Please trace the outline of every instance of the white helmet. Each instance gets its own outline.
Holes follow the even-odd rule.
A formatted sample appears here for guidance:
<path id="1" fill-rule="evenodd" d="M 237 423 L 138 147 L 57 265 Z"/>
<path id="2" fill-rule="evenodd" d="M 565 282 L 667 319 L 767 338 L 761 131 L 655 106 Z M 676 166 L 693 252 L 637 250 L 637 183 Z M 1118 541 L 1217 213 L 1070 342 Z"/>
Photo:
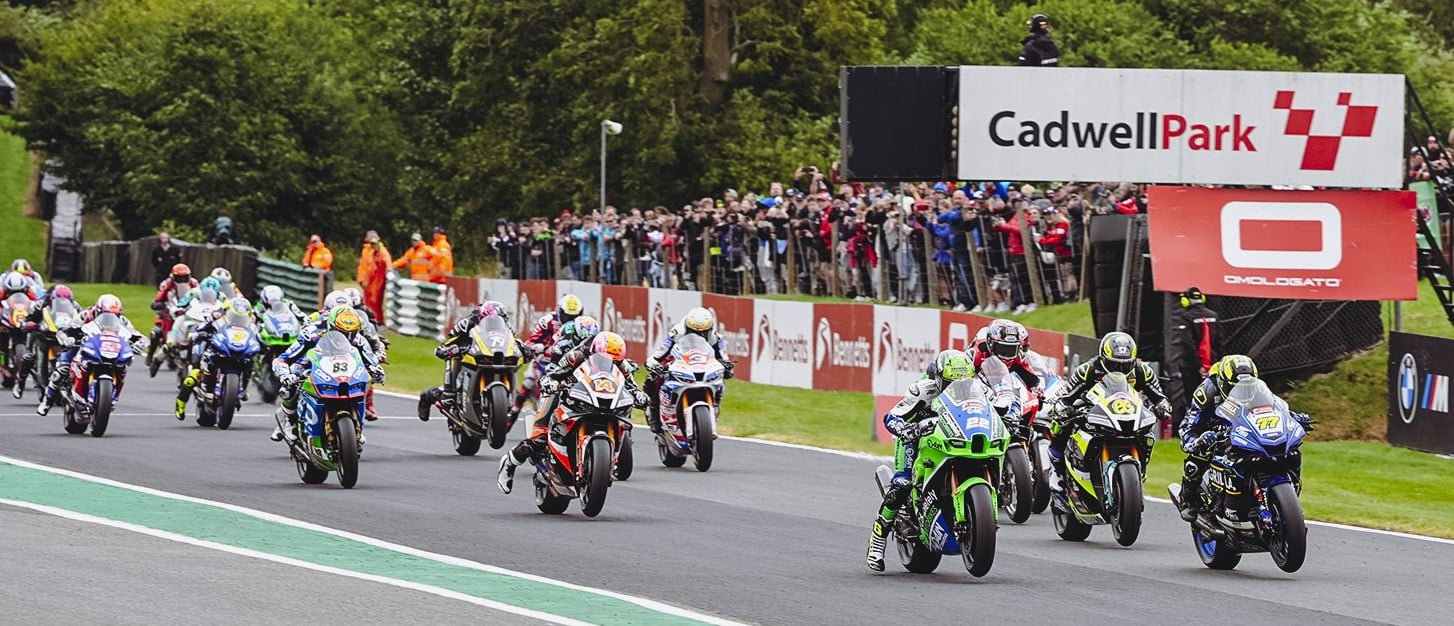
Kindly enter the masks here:
<path id="1" fill-rule="evenodd" d="M 363 302 L 361 290 L 355 287 L 348 287 L 343 291 L 348 295 L 351 305 L 355 307 L 361 306 Z"/>
<path id="2" fill-rule="evenodd" d="M 260 294 L 259 299 L 264 306 L 270 307 L 284 300 L 285 295 L 281 287 L 274 285 L 268 285 L 263 288 Z"/>
<path id="3" fill-rule="evenodd" d="M 683 319 L 683 324 L 686 330 L 704 335 L 710 331 L 715 329 L 716 323 L 715 317 L 709 309 L 702 307 L 697 307 L 690 310 Z"/>
<path id="4" fill-rule="evenodd" d="M 352 308 L 351 299 L 345 291 L 341 290 L 334 290 L 325 297 L 323 310 L 330 311 L 339 306 Z"/>

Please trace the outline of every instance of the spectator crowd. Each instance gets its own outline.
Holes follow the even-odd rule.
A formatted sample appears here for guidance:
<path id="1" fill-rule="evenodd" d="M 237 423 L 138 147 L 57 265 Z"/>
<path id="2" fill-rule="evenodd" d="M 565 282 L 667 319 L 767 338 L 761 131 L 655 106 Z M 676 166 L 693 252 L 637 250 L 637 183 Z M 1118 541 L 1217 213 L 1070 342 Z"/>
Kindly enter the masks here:
<path id="1" fill-rule="evenodd" d="M 666 207 L 572 211 L 515 222 L 500 217 L 488 242 L 497 255 L 503 276 L 520 279 L 563 279 L 707 291 L 731 295 L 799 293 L 916 304 L 932 303 L 963 310 L 1010 312 L 1033 310 L 1037 302 L 1058 303 L 1079 298 L 1080 268 L 1086 227 L 1094 214 L 1144 214 L 1147 203 L 1140 187 L 1133 184 L 1054 184 L 1045 189 L 1005 182 L 882 184 L 846 183 L 838 177 L 836 164 L 826 172 L 810 165 L 798 169 L 789 181 L 771 183 L 765 193 L 741 193 L 731 188 L 673 210 Z"/>

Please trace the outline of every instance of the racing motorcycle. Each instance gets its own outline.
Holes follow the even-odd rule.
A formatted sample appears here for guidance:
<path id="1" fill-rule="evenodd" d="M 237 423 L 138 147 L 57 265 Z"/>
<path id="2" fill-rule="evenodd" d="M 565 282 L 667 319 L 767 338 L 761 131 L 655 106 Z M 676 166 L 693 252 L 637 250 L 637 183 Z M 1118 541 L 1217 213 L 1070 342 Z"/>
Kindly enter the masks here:
<path id="1" fill-rule="evenodd" d="M 185 308 L 185 303 L 190 301 L 191 291 L 191 284 L 184 283 L 175 286 L 176 292 L 169 294 L 165 300 L 153 303 L 152 308 L 158 313 L 149 337 L 150 343 L 145 360 L 148 366 L 150 376 L 154 377 L 156 371 L 161 365 L 156 356 L 156 352 L 164 347 L 166 339 L 175 323 L 175 319 Z"/>
<path id="2" fill-rule="evenodd" d="M 1065 541 L 1082 541 L 1087 538 L 1093 525 L 1110 524 L 1115 541 L 1123 546 L 1131 546 L 1139 536 L 1144 505 L 1143 486 L 1146 466 L 1149 462 L 1158 418 L 1144 403 L 1142 396 L 1131 387 L 1125 374 L 1109 373 L 1103 377 L 1071 411 L 1078 411 L 1079 416 L 1063 461 L 1062 474 L 1066 478 L 1063 492 L 1052 498 L 1052 512 L 1056 533 Z"/>
<path id="3" fill-rule="evenodd" d="M 236 409 L 240 407 L 252 368 L 255 356 L 261 352 L 261 344 L 255 327 L 249 316 L 230 312 L 223 318 L 224 326 L 211 336 L 208 347 L 211 375 L 210 381 L 200 381 L 195 390 L 199 415 L 196 423 L 204 427 L 214 426 L 225 431 L 231 426 Z"/>
<path id="4" fill-rule="evenodd" d="M 83 338 L 79 350 L 70 363 L 71 384 L 57 396 L 64 409 L 62 413 L 64 430 L 70 434 L 83 434 L 89 427 L 92 437 L 102 437 L 107 430 L 112 410 L 124 383 L 125 371 L 132 361 L 135 349 L 123 335 L 123 326 L 117 315 L 107 312 L 100 315 L 93 321 L 95 332 Z M 68 339 L 62 341 L 71 341 L 71 335 L 61 334 Z"/>
<path id="5" fill-rule="evenodd" d="M 0 305 L 0 382 L 6 390 L 23 383 L 19 378 L 20 367 L 28 353 L 27 339 L 33 324 L 27 320 L 32 302 L 25 293 L 14 293 Z"/>
<path id="6" fill-rule="evenodd" d="M 717 436 L 716 426 L 725 380 L 725 368 L 714 356 L 714 351 L 704 338 L 695 334 L 682 337 L 672 348 L 672 359 L 662 382 L 662 389 L 666 391 L 676 409 L 674 418 L 663 414 L 662 432 L 656 435 L 657 448 L 661 462 L 668 468 L 681 467 L 689 455 L 692 459 L 695 467 L 700 472 L 708 471 L 713 461 L 713 444 Z"/>
<path id="7" fill-rule="evenodd" d="M 184 309 L 179 309 L 173 323 L 169 342 L 160 351 L 160 357 L 154 358 L 149 367 L 149 373 L 153 378 L 163 363 L 176 372 L 179 386 L 193 363 L 194 348 L 193 341 L 197 329 L 213 321 L 215 312 L 221 308 L 220 301 L 206 302 L 193 298 Z"/>
<path id="8" fill-rule="evenodd" d="M 1243 553 L 1268 552 L 1279 569 L 1291 573 L 1302 567 L 1306 554 L 1306 526 L 1299 500 L 1301 458 L 1300 447 L 1306 433 L 1302 425 L 1292 416 L 1285 401 L 1274 395 L 1261 380 L 1239 381 L 1215 412 L 1224 422 L 1216 432 L 1215 453 L 1201 479 L 1200 508 L 1203 513 L 1191 524 L 1192 542 L 1203 564 L 1212 569 L 1231 570 L 1238 565 Z M 1179 482 L 1168 485 L 1172 501 L 1180 507 L 1183 495 Z"/>
<path id="9" fill-rule="evenodd" d="M 296 429 L 288 426 L 280 408 L 274 415 L 280 429 L 293 432 L 294 437 L 282 439 L 288 446 L 299 476 L 305 484 L 321 484 L 331 472 L 337 472 L 339 484 L 346 489 L 352 489 L 357 483 L 363 423 L 359 418 L 365 414 L 367 396 L 371 383 L 368 367 L 352 343 L 338 331 L 328 331 L 304 356 L 308 372 L 301 384 Z"/>
<path id="10" fill-rule="evenodd" d="M 501 449 L 513 424 L 509 417 L 514 390 L 515 375 L 522 363 L 522 351 L 507 323 L 499 317 L 486 317 L 470 331 L 468 348 L 462 356 L 454 387 L 459 390 L 461 402 L 447 406 L 444 410 L 457 454 L 469 457 L 477 453 L 483 440 L 488 440 L 492 449 Z"/>
<path id="11" fill-rule="evenodd" d="M 80 314 L 75 304 L 70 300 L 56 299 L 43 309 L 41 322 L 32 335 L 32 341 L 35 365 L 31 373 L 38 389 L 43 390 L 48 383 L 55 364 L 64 348 L 61 344 L 58 334 L 79 324 Z"/>
<path id="12" fill-rule="evenodd" d="M 908 500 L 898 513 L 893 534 L 903 568 L 913 573 L 934 572 L 944 554 L 959 554 L 970 575 L 982 578 L 992 567 L 995 554 L 997 522 L 996 485 L 1000 484 L 1004 456 L 1010 441 L 1009 433 L 993 407 L 994 391 L 975 377 L 951 383 L 933 403 L 935 428 L 918 439 L 918 458 L 912 470 L 913 482 Z M 895 471 L 881 464 L 874 475 L 881 493 L 885 494 Z M 898 462 L 903 463 L 904 448 L 900 441 L 896 450 Z"/>
<path id="13" fill-rule="evenodd" d="M 1033 473 L 1028 453 L 1032 435 L 1031 421 L 1034 417 L 1033 413 L 1027 416 L 1023 408 L 1034 403 L 1034 398 L 1018 376 L 1012 374 L 1000 359 L 991 357 L 985 360 L 978 374 L 991 392 L 989 398 L 997 416 L 1002 420 L 1010 437 L 997 491 L 1001 505 L 1015 524 L 1022 524 L 1030 518 L 1032 504 Z"/>
<path id="14" fill-rule="evenodd" d="M 253 380 L 259 392 L 261 401 L 270 404 L 275 401 L 280 390 L 279 382 L 271 367 L 273 360 L 284 352 L 296 340 L 300 327 L 300 322 L 286 302 L 278 302 L 260 314 L 259 337 L 261 344 L 261 349 L 254 358 Z"/>
<path id="15" fill-rule="evenodd" d="M 1028 448 L 1030 458 L 1032 462 L 1032 512 L 1036 514 L 1044 513 L 1049 505 L 1051 494 L 1048 477 L 1051 465 L 1049 453 L 1051 437 L 1050 430 L 1050 416 L 1041 411 L 1044 402 L 1033 402 L 1023 409 L 1025 420 L 1030 425 L 1030 434 Z M 1026 354 L 1031 370 L 1040 378 L 1041 398 L 1054 398 L 1064 393 L 1067 383 L 1042 355 L 1032 351 Z"/>
<path id="16" fill-rule="evenodd" d="M 548 450 L 543 459 L 536 459 L 536 471 L 532 478 L 537 508 L 545 514 L 562 514 L 572 498 L 580 497 L 583 515 L 596 517 L 603 508 L 624 434 L 630 430 L 634 398 L 627 388 L 625 376 L 608 354 L 590 354 L 557 389 L 542 389 L 545 394 L 554 394 L 559 401 L 547 439 Z M 547 376 L 542 379 L 543 386 L 554 386 L 554 380 Z"/>

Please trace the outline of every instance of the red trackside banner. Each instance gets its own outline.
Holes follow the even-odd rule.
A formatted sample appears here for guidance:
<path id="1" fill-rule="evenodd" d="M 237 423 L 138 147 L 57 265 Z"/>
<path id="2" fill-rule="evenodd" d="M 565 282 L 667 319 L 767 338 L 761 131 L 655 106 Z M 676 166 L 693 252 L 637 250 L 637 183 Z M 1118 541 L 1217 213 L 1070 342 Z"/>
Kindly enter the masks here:
<path id="1" fill-rule="evenodd" d="M 1245 297 L 1312 300 L 1412 300 L 1417 298 L 1415 219 L 1416 194 L 1411 191 L 1286 191 L 1152 186 L 1148 192 L 1150 242 L 1156 290 L 1178 292 L 1194 285 L 1209 294 Z"/>

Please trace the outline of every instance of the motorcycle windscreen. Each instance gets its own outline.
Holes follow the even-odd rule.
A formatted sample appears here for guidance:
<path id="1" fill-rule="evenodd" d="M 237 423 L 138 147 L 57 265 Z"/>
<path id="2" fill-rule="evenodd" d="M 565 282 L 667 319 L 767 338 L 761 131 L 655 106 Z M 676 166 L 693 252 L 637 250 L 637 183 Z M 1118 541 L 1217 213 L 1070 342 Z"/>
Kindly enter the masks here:
<path id="1" fill-rule="evenodd" d="M 982 434 L 992 439 L 997 438 L 996 427 L 998 420 L 993 418 L 990 399 L 985 392 L 987 388 L 973 378 L 952 382 L 942 393 L 938 400 L 941 415 L 948 417 L 954 431 L 950 436 L 967 440 L 976 434 Z"/>
<path id="2" fill-rule="evenodd" d="M 626 392 L 625 377 L 608 354 L 591 354 L 578 369 L 579 384 L 572 391 L 583 389 L 590 399 L 582 398 L 602 409 L 616 409 L 631 405 L 632 400 Z"/>
<path id="3" fill-rule="evenodd" d="M 320 338 L 313 350 L 312 381 L 316 392 L 320 398 L 337 399 L 346 399 L 360 396 L 367 392 L 368 382 L 367 371 L 356 349 L 346 336 L 337 331 L 329 331 Z"/>
<path id="4" fill-rule="evenodd" d="M 52 301 L 49 307 L 49 314 L 51 320 L 57 328 L 63 328 L 71 326 L 78 318 L 78 312 L 74 303 L 68 300 L 62 299 L 57 299 Z"/>
<path id="5" fill-rule="evenodd" d="M 127 342 L 120 336 L 123 328 L 121 321 L 115 314 L 105 312 L 92 321 L 96 328 L 100 331 L 87 339 L 84 352 L 88 359 L 96 360 L 125 361 L 131 359 L 130 348 Z"/>
<path id="6" fill-rule="evenodd" d="M 1022 386 L 1018 378 L 1011 373 L 1003 362 L 997 358 L 988 358 L 983 361 L 979 374 L 991 390 L 990 399 L 997 412 L 1003 417 L 1009 418 L 1018 416 L 1021 406 L 1020 394 Z"/>
<path id="7" fill-rule="evenodd" d="M 503 357 L 516 356 L 517 349 L 513 332 L 502 318 L 496 317 L 484 318 L 471 332 L 474 347 L 482 356 L 493 356 L 498 355 Z"/>
<path id="8" fill-rule="evenodd" d="M 1292 418 L 1285 401 L 1273 394 L 1263 381 L 1256 379 L 1246 379 L 1236 383 L 1216 412 L 1233 426 L 1230 441 L 1233 447 L 1268 455 L 1279 455 L 1286 454 L 1297 446 L 1306 434 L 1301 424 Z"/>
<path id="9" fill-rule="evenodd" d="M 691 375 L 696 381 L 713 381 L 720 377 L 723 370 L 721 363 L 716 360 L 713 347 L 701 336 L 694 334 L 687 334 L 677 341 L 673 347 L 672 369 Z"/>

